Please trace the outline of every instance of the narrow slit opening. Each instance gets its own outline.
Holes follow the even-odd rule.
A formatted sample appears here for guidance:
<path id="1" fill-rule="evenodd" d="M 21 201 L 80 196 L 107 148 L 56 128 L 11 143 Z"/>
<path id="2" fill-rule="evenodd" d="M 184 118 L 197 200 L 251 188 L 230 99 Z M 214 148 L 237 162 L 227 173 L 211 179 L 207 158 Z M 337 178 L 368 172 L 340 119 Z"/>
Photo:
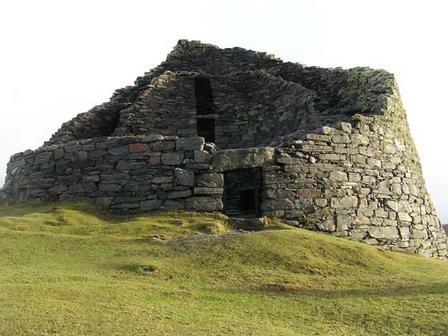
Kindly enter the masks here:
<path id="1" fill-rule="evenodd" d="M 195 89 L 196 105 L 196 109 L 197 115 L 209 115 L 214 113 L 214 108 L 212 90 L 209 78 L 205 77 L 195 77 L 194 82 L 195 80 Z"/>

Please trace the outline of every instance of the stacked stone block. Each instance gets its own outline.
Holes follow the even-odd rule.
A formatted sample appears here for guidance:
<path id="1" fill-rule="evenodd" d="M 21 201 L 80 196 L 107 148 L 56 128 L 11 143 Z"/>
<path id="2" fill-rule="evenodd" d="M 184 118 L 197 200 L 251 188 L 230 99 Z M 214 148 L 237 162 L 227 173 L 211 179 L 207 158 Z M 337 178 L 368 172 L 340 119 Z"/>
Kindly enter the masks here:
<path id="1" fill-rule="evenodd" d="M 210 164 L 211 154 L 204 150 L 204 139 L 199 137 L 179 138 L 175 136 L 148 135 L 137 137 L 101 138 L 70 142 L 63 145 L 54 145 L 43 147 L 35 151 L 29 151 L 13 156 L 8 166 L 8 175 L 5 186 L 8 195 L 17 200 L 35 199 L 50 200 L 89 199 L 110 208 L 113 213 L 131 213 L 161 209 L 190 209 L 202 211 L 222 211 L 222 202 L 221 197 L 223 184 L 222 175 L 212 173 Z"/>

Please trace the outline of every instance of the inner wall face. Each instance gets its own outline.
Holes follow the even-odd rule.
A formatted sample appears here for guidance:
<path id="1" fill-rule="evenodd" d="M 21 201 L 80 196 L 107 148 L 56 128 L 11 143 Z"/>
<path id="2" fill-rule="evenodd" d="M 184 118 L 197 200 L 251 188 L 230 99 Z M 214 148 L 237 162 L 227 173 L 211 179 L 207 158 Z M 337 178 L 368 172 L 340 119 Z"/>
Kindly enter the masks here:
<path id="1" fill-rule="evenodd" d="M 254 217 L 260 217 L 261 213 L 260 208 L 262 183 L 261 178 L 261 173 L 259 168 L 252 169 L 244 169 L 231 171 L 224 173 L 224 213 L 231 217 L 245 217 L 249 218 Z"/>
<path id="2" fill-rule="evenodd" d="M 120 116 L 118 124 L 113 132 L 114 136 L 154 134 L 183 137 L 202 136 L 209 142 L 213 142 L 221 149 L 234 149 L 276 145 L 282 142 L 283 137 L 293 132 L 304 132 L 309 128 L 315 128 L 322 124 L 317 108 L 314 95 L 307 89 L 298 84 L 286 82 L 261 72 L 231 74 L 223 76 L 180 74 L 174 73 L 165 75 L 162 80 L 142 89 L 135 101 L 119 111 Z M 88 114 L 82 121 L 82 129 L 91 129 L 99 111 Z M 67 130 L 65 135 L 69 137 L 80 128 L 76 126 L 74 130 Z M 104 135 L 105 132 L 95 132 L 99 134 Z"/>

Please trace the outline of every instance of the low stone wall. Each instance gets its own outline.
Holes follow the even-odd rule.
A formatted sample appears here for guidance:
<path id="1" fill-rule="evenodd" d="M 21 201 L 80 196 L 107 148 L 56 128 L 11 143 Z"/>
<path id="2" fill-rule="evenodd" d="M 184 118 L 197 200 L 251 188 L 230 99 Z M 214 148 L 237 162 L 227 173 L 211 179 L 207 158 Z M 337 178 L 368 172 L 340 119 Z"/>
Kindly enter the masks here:
<path id="1" fill-rule="evenodd" d="M 63 145 L 46 146 L 34 151 L 28 151 L 14 155 L 8 165 L 5 191 L 9 199 L 14 200 L 36 199 L 53 200 L 89 199 L 106 206 L 116 213 L 126 213 L 141 212 L 164 208 L 191 209 L 202 211 L 222 211 L 223 175 L 211 173 L 210 159 L 213 147 L 209 146 L 204 151 L 204 139 L 199 137 L 186 138 L 168 137 L 157 135 L 150 135 L 140 137 L 101 138 L 71 142 Z"/>

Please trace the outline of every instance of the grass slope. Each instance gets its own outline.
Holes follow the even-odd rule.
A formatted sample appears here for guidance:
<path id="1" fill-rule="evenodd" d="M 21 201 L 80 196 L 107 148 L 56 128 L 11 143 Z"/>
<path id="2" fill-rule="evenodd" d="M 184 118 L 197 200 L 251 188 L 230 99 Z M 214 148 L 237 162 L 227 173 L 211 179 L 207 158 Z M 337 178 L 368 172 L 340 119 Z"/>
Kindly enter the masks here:
<path id="1" fill-rule="evenodd" d="M 170 213 L 130 218 L 111 218 L 85 204 L 32 205 L 0 206 L 0 335 L 358 335 L 446 335 L 448 328 L 448 263 L 420 257 L 380 251 L 372 247 L 295 228 L 264 231 L 246 234 L 209 237 L 203 233 L 224 233 L 229 229 L 224 216 L 189 213 Z"/>

